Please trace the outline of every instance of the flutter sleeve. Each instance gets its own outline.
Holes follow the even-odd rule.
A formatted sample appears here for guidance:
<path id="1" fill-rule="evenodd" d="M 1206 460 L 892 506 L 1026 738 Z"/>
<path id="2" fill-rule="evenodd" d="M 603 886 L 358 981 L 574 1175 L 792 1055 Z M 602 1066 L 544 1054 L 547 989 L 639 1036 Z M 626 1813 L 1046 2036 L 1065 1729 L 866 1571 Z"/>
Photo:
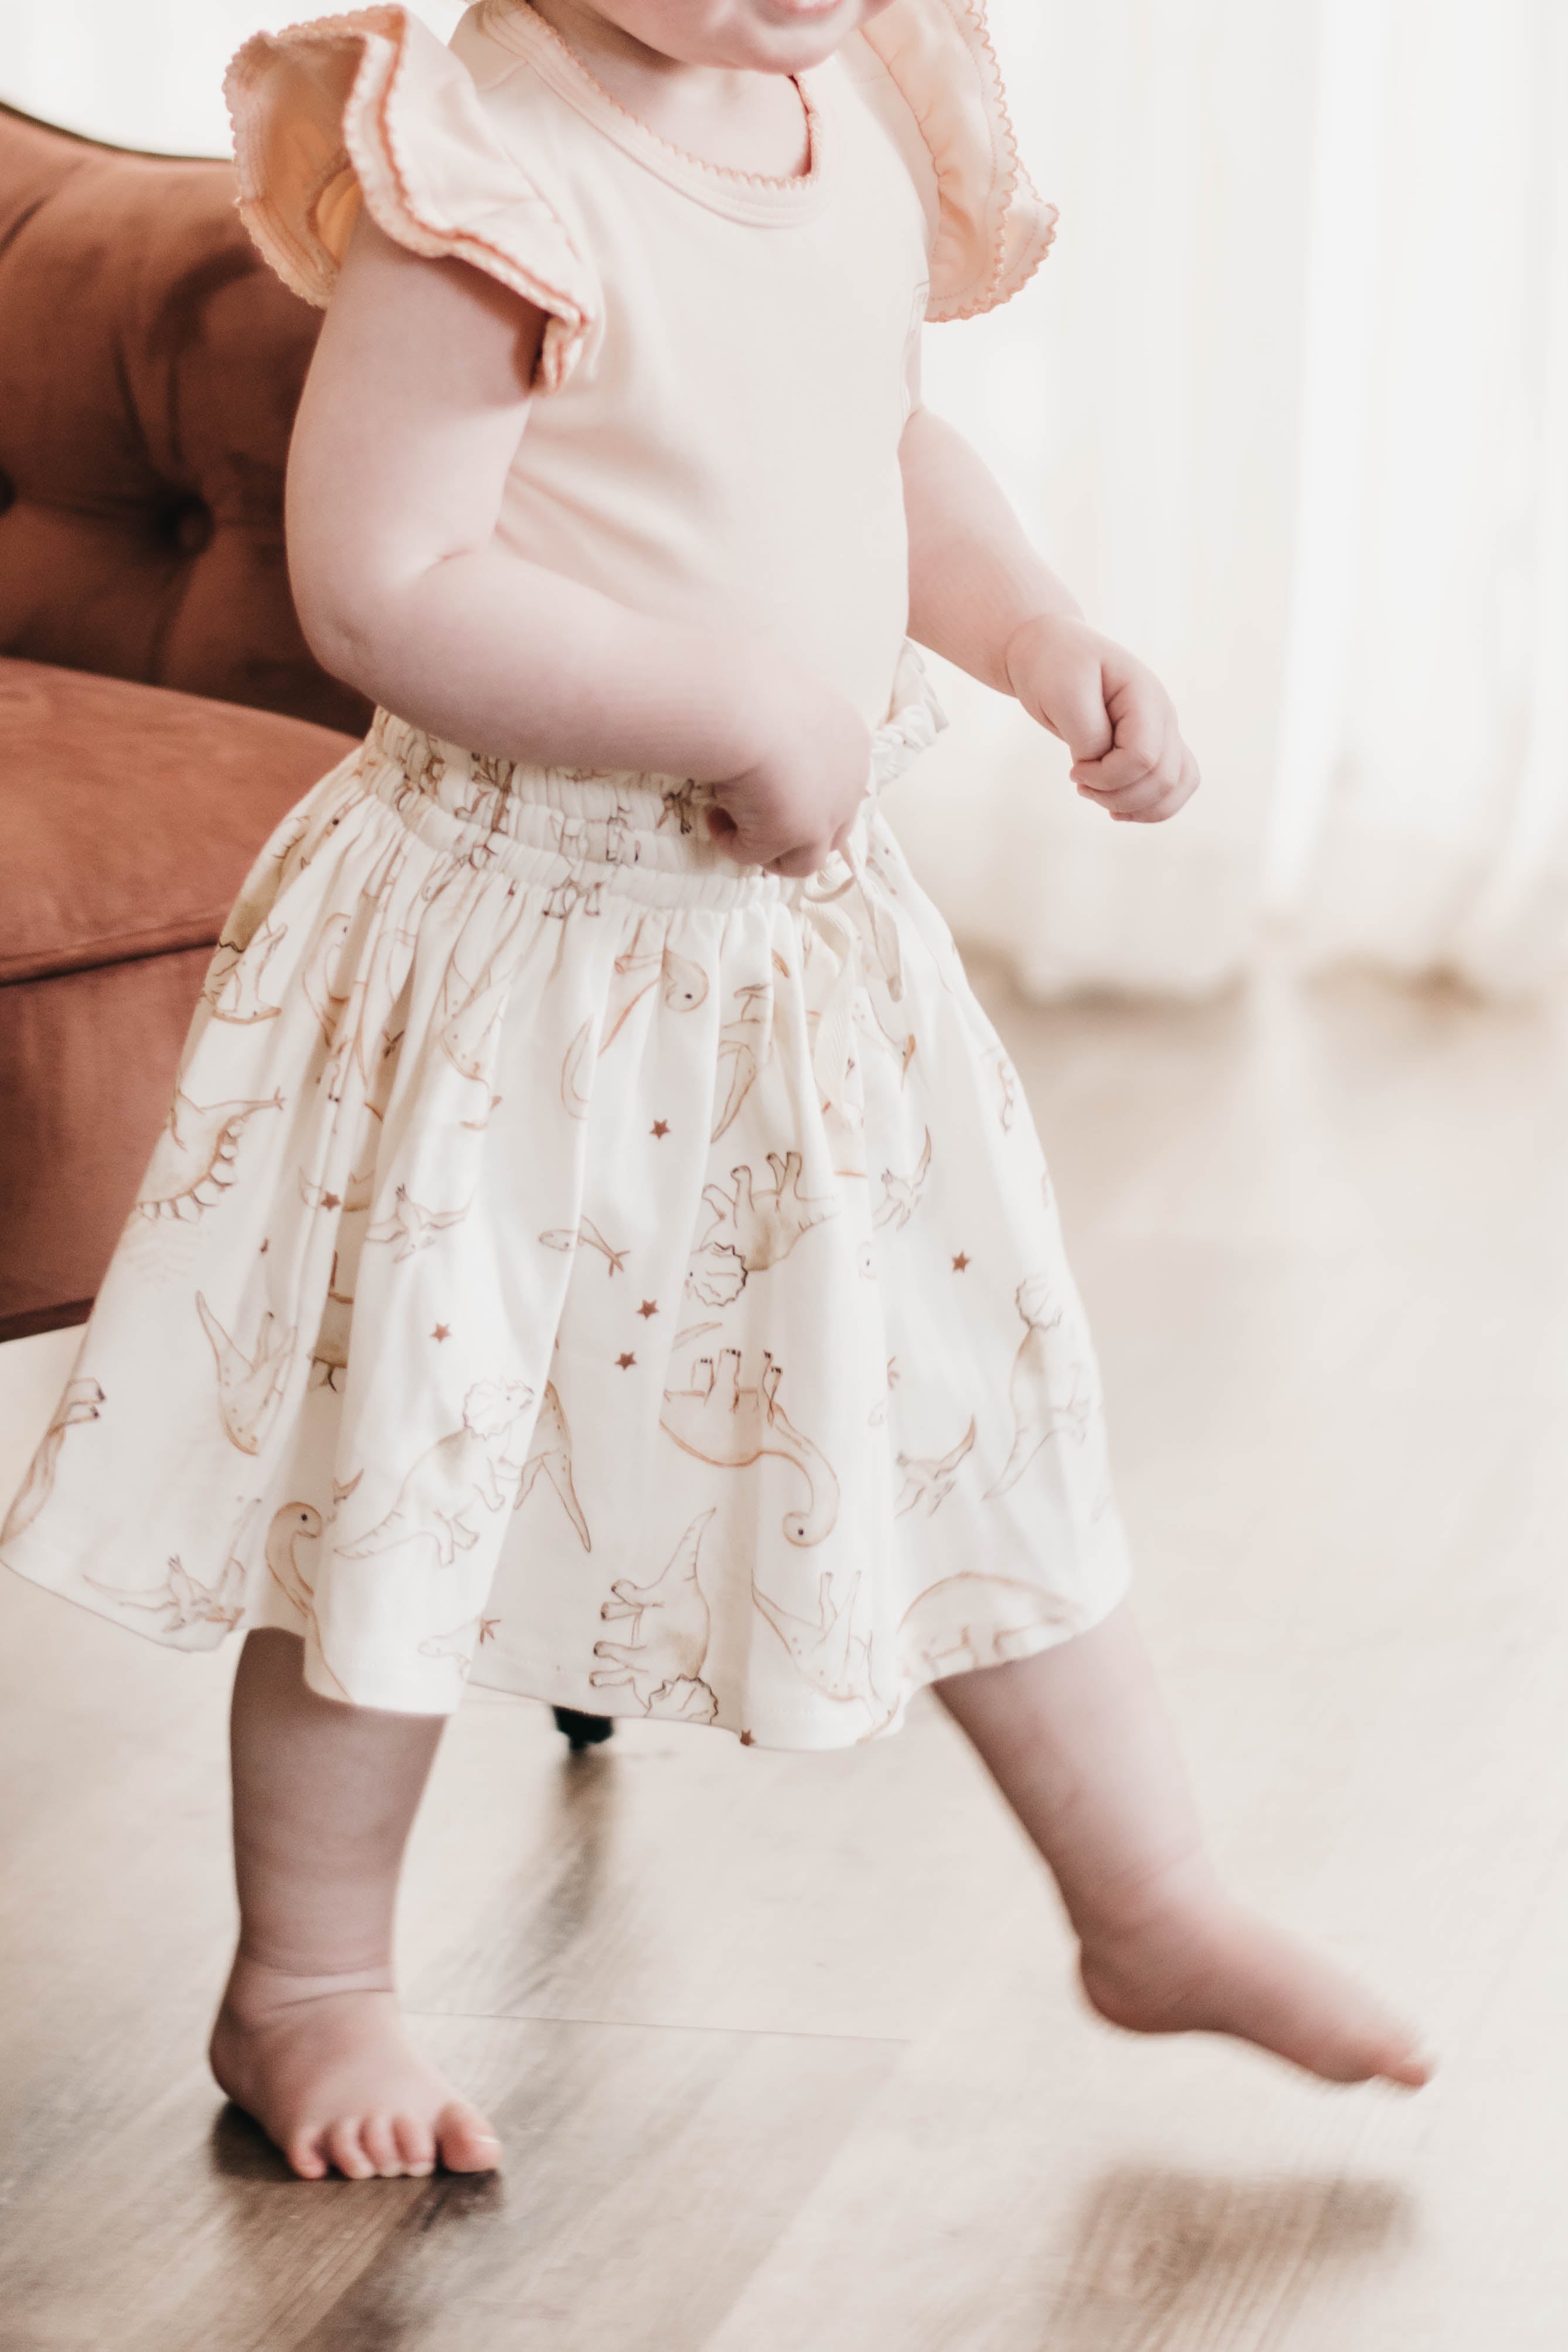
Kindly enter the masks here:
<path id="1" fill-rule="evenodd" d="M 931 256 L 931 293 L 926 316 L 935 321 L 968 318 L 1004 303 L 1035 275 L 1053 240 L 1058 212 L 1037 194 L 1019 161 L 996 54 L 988 33 L 983 0 L 894 0 L 862 27 L 860 37 L 879 58 L 917 124 L 936 173 L 939 215 Z"/>
<path id="2" fill-rule="evenodd" d="M 251 37 L 230 61 L 225 86 L 234 128 L 239 213 L 264 257 L 290 289 L 318 307 L 328 303 L 361 202 L 384 233 L 416 255 L 467 261 L 535 305 L 548 317 L 535 388 L 551 392 L 567 379 L 596 320 L 597 284 L 552 206 L 497 139 L 467 68 L 404 7 L 384 4 Z"/>

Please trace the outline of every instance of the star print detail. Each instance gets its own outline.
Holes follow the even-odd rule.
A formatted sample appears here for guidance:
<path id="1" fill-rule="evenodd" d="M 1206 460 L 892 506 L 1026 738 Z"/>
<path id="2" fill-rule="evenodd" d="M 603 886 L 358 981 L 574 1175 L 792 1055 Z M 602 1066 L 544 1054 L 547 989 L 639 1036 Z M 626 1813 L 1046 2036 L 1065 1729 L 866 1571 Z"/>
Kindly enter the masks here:
<path id="1" fill-rule="evenodd" d="M 439 1322 L 434 1328 L 432 1335 L 436 1341 L 443 1341 L 450 1337 L 450 1327 Z"/>
<path id="2" fill-rule="evenodd" d="M 259 1254 L 267 1254 L 269 1247 L 269 1240 L 265 1238 L 260 1246 Z"/>
<path id="3" fill-rule="evenodd" d="M 650 1300 L 643 1300 L 636 1311 L 643 1319 L 648 1319 L 657 1314 L 658 1310 L 656 1302 Z"/>
<path id="4" fill-rule="evenodd" d="M 952 1257 L 952 1267 L 954 1271 L 962 1273 L 967 1270 L 970 1263 L 968 1256 L 965 1253 L 961 1252 Z"/>
<path id="5" fill-rule="evenodd" d="M 495 1638 L 496 1628 L 500 1621 L 497 1618 L 480 1618 L 477 1642 L 479 1647 Z"/>
<path id="6" fill-rule="evenodd" d="M 635 1365 L 636 1360 L 634 1354 L 630 1352 L 622 1352 L 616 1360 L 619 1368 L 624 1370 L 632 1368 Z"/>
<path id="7" fill-rule="evenodd" d="M 334 1210 L 341 1205 L 340 1197 L 332 1192 L 329 1192 L 322 1194 L 320 1205 L 329 1211 Z"/>
<path id="8" fill-rule="evenodd" d="M 750 1746 L 755 1744 L 755 1736 L 751 1730 L 742 1730 L 739 1736 L 739 1741 L 742 1746 Z"/>
<path id="9" fill-rule="evenodd" d="M 666 1136 L 670 1130 L 668 1122 L 662 1119 L 658 1119 L 653 1122 L 651 1132 L 653 1137 L 661 1139 Z"/>

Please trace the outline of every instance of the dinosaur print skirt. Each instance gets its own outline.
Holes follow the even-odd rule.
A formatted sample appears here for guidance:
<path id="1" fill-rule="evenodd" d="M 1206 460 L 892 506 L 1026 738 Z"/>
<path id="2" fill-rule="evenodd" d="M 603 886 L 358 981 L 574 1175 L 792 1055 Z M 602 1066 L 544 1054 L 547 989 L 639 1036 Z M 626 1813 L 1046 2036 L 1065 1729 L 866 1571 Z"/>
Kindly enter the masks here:
<path id="1" fill-rule="evenodd" d="M 837 1748 L 896 1727 L 913 1691 L 936 1677 L 1030 1654 L 1089 1627 L 1120 1600 L 1129 1571 L 1108 1479 L 1096 1370 L 1026 1103 L 935 910 L 914 883 L 872 797 L 846 855 L 807 884 L 734 866 L 708 842 L 699 788 L 643 776 L 534 771 L 436 741 L 382 711 L 365 740 L 282 824 L 251 874 L 212 962 L 164 1126 L 56 1415 L 0 1538 L 0 1557 L 37 1581 L 172 1646 L 204 1651 L 247 1624 L 295 1631 L 315 1692 L 375 1708 L 447 1714 L 468 1679 L 581 1710 L 715 1724 L 767 1747 Z M 929 743 L 940 718 L 911 660 L 874 751 L 877 790 Z"/>

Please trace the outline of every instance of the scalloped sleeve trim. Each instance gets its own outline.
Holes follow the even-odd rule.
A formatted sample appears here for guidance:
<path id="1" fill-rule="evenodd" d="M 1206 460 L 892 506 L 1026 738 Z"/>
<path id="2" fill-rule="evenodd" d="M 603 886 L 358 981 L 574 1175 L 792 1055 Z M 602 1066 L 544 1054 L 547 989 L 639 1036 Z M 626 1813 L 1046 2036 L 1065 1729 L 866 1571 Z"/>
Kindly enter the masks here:
<path id="1" fill-rule="evenodd" d="M 932 290 L 926 316 L 933 320 L 960 320 L 986 311 L 1010 299 L 1037 271 L 1053 242 L 1058 212 L 1037 194 L 1019 161 L 998 61 L 987 27 L 983 0 L 894 0 L 862 27 L 860 37 L 879 58 L 915 118 L 935 166 L 940 215 L 931 258 Z"/>
<path id="2" fill-rule="evenodd" d="M 238 211 L 265 259 L 292 290 L 320 308 L 329 301 L 361 200 L 384 233 L 416 255 L 465 260 L 534 304 L 548 316 L 535 389 L 550 392 L 566 381 L 597 318 L 594 282 L 556 212 L 495 137 L 468 69 L 415 17 L 401 5 L 382 5 L 250 37 L 232 58 L 224 85 L 235 133 Z"/>

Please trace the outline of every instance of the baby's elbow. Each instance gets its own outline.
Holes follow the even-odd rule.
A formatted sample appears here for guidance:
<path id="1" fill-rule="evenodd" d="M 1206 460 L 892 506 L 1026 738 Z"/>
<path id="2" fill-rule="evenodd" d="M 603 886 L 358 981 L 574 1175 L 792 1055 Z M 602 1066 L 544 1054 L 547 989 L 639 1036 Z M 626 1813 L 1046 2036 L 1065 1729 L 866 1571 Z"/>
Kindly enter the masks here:
<path id="1" fill-rule="evenodd" d="M 332 677 L 379 700 L 379 682 L 385 672 L 394 621 L 383 600 L 330 569 L 298 560 L 290 552 L 289 575 L 295 608 L 307 646 L 321 667 Z"/>

